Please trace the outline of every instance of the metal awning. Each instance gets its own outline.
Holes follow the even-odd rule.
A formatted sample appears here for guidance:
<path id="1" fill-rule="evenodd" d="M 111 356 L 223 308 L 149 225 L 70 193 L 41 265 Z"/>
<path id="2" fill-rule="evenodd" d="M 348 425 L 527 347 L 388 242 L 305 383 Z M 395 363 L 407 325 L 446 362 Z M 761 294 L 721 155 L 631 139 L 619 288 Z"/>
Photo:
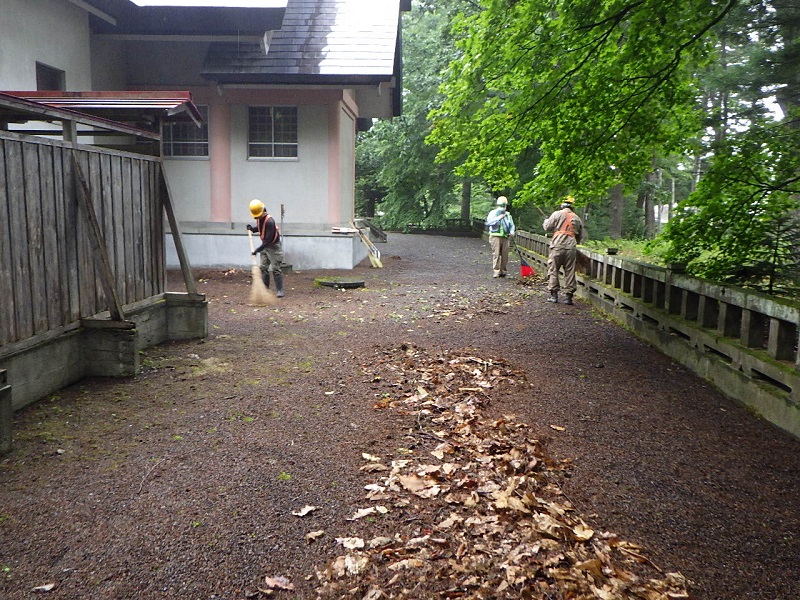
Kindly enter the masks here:
<path id="1" fill-rule="evenodd" d="M 198 126 L 203 122 L 203 118 L 197 106 L 193 104 L 190 92 L 180 91 L 5 91 L 6 95 L 45 105 L 52 108 L 71 110 L 96 117 L 149 129 L 155 126 L 161 121 L 192 121 Z"/>
<path id="2" fill-rule="evenodd" d="M 131 135 L 142 138 L 154 140 L 160 140 L 160 133 L 151 131 L 108 119 L 85 114 L 74 110 L 54 107 L 41 103 L 3 92 L 0 92 L 0 128 L 3 124 L 16 123 L 26 123 L 32 121 L 68 123 L 75 123 L 92 129 L 93 133 L 106 132 Z M 33 133 L 29 130 L 25 130 L 21 133 Z M 53 129 L 45 133 L 52 135 Z"/>

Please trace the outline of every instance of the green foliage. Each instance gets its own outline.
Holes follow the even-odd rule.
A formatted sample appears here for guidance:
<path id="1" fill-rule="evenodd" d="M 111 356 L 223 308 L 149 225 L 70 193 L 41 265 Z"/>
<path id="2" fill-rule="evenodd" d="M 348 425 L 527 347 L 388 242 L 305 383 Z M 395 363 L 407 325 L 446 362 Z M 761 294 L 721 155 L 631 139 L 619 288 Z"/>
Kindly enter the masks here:
<path id="1" fill-rule="evenodd" d="M 376 123 L 369 132 L 359 135 L 356 162 L 356 184 L 357 210 L 362 214 L 368 214 L 369 199 L 377 203 L 376 213 L 380 213 L 378 223 L 386 229 L 402 228 L 411 223 L 423 223 L 430 226 L 442 226 L 446 219 L 458 216 L 461 178 L 454 173 L 453 165 L 448 163 L 435 164 L 437 149 L 423 143 L 432 125 L 425 119 L 429 109 L 441 101 L 438 93 L 439 75 L 452 57 L 452 45 L 449 41 L 449 16 L 446 10 L 422 5 L 403 17 L 404 41 L 405 86 L 403 116 Z M 444 5 L 459 4 L 451 1 Z"/>
<path id="2" fill-rule="evenodd" d="M 677 218 L 668 225 L 665 237 L 673 243 L 667 255 L 668 260 L 685 263 L 690 272 L 702 277 L 753 285 L 773 291 L 777 279 L 796 277 L 800 231 L 800 174 L 796 159 L 800 152 L 800 129 L 762 122 L 753 124 L 748 130 L 728 137 L 717 147 L 713 164 L 688 202 L 681 206 Z"/>
<path id="3" fill-rule="evenodd" d="M 522 183 L 517 200 L 552 203 L 569 191 L 585 202 L 603 196 L 619 179 L 634 187 L 650 166 L 655 149 L 663 153 L 684 147 L 688 132 L 697 132 L 700 121 L 691 101 L 697 94 L 692 70 L 710 59 L 709 29 L 731 9 L 728 3 L 710 3 L 705 0 L 645 0 L 637 2 L 582 0 L 556 0 L 546 3 L 536 0 L 487 0 L 481 13 L 454 22 L 462 55 L 451 64 L 442 88 L 447 100 L 430 114 L 435 126 L 428 140 L 442 147 L 438 161 L 464 161 L 460 172 L 484 178 L 494 188 L 514 188 Z M 527 182 L 519 158 L 532 153 L 540 157 Z"/>

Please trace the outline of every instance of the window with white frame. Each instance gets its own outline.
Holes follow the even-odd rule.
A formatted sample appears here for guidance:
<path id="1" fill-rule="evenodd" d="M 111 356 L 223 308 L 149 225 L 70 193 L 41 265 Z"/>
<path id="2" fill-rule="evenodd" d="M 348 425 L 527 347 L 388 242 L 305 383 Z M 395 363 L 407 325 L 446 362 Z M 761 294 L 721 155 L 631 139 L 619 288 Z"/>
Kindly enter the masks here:
<path id="1" fill-rule="evenodd" d="M 163 133 L 163 141 L 164 157 L 208 157 L 209 153 L 208 132 L 208 106 L 197 106 L 204 120 L 199 127 L 192 121 L 186 122 L 169 122 L 164 124 Z"/>
<path id="2" fill-rule="evenodd" d="M 257 106 L 249 107 L 248 124 L 248 158 L 296 158 L 298 154 L 298 126 L 297 107 L 289 106 Z"/>

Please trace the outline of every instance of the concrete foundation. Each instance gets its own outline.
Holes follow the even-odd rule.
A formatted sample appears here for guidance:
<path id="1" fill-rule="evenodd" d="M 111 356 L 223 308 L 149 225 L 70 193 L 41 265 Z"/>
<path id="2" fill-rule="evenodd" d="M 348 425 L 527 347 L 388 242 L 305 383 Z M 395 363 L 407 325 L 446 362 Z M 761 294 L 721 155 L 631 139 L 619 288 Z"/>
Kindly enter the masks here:
<path id="1" fill-rule="evenodd" d="M 167 293 L 124 307 L 125 321 L 111 321 L 109 313 L 102 313 L 55 331 L 0 348 L 0 452 L 7 452 L 11 446 L 11 426 L 14 411 L 24 407 L 87 376 L 126 377 L 136 375 L 140 370 L 139 351 L 169 340 L 201 339 L 208 336 L 207 302 L 203 294 Z"/>
<path id="2" fill-rule="evenodd" d="M 351 269 L 367 257 L 367 250 L 358 236 L 351 234 L 335 234 L 328 232 L 316 231 L 296 232 L 282 236 L 285 257 L 284 262 L 292 265 L 293 270 L 340 269 Z M 241 223 L 225 228 L 222 223 L 217 229 L 192 227 L 184 224 L 181 232 L 182 242 L 193 268 L 249 268 L 252 263 L 249 243 L 245 228 L 245 223 Z M 179 264 L 178 256 L 170 233 L 166 233 L 166 263 L 169 268 L 177 268 Z M 258 246 L 258 239 L 253 241 Z"/>
<path id="3" fill-rule="evenodd" d="M 0 454 L 10 451 L 12 440 L 12 430 L 13 414 L 11 394 L 11 387 L 7 383 L 7 372 L 4 370 L 0 370 Z"/>

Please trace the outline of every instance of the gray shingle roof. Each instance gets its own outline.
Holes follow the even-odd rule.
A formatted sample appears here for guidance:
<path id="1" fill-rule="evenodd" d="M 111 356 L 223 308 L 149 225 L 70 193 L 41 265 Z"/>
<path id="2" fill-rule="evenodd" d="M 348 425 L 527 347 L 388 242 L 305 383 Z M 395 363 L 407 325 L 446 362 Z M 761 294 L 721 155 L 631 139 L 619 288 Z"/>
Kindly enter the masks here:
<path id="1" fill-rule="evenodd" d="M 399 70 L 399 21 L 401 0 L 289 0 L 280 30 L 274 31 L 266 55 L 262 45 L 254 43 L 213 43 L 207 55 L 203 71 L 205 77 L 222 83 L 247 82 L 280 83 L 368 82 L 389 81 Z"/>

